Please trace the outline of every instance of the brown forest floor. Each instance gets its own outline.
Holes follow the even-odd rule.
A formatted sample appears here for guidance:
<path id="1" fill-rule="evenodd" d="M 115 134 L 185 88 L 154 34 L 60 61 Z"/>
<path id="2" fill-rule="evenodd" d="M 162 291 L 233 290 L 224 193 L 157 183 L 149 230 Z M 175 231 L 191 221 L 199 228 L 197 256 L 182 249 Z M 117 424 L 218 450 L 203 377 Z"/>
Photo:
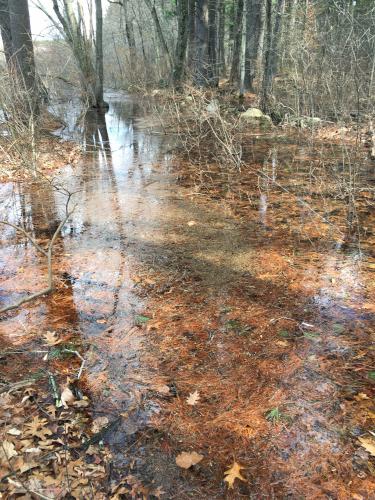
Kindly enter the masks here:
<path id="1" fill-rule="evenodd" d="M 78 166 L 74 174 L 85 188 L 101 179 L 103 192 L 91 192 L 84 208 L 56 248 L 57 292 L 7 315 L 0 324 L 1 401 L 0 418 L 2 438 L 0 490 L 5 497 L 145 498 L 364 499 L 375 498 L 374 440 L 370 432 L 374 427 L 374 368 L 373 343 L 375 303 L 374 272 L 375 268 L 373 190 L 363 189 L 357 199 L 354 229 L 348 232 L 346 201 L 330 194 L 337 177 L 320 162 L 320 176 L 311 175 L 311 159 L 321 158 L 321 144 L 307 156 L 284 133 L 283 137 L 272 135 L 247 140 L 251 169 L 224 181 L 215 165 L 208 165 L 203 179 L 198 167 L 174 157 L 172 163 L 155 165 L 138 186 L 133 172 L 123 184 L 109 172 Z M 22 245 L 8 247 L 3 240 L 2 297 L 13 297 L 39 286 L 46 268 L 30 249 L 22 251 Z M 289 191 L 261 183 L 253 170 L 273 167 L 263 161 L 277 147 L 278 183 Z M 235 462 L 241 465 L 243 480 L 236 479 L 231 490 L 223 480 L 225 471 Z M 199 463 L 185 470 L 175 463 L 181 452 L 201 454 Z M 66 405 L 56 409 L 52 379 L 62 390 L 69 385 Z M 77 382 L 72 383 L 82 361 L 69 351 L 79 351 L 86 360 L 84 376 Z M 42 241 L 48 231 L 42 219 L 36 219 Z M 114 198 L 101 207 L 108 189 Z M 299 193 L 314 211 L 300 204 Z M 28 386 L 16 387 L 19 380 L 27 380 Z M 366 174 L 372 187 L 373 173 Z M 357 253 L 360 236 L 362 254 Z M 84 229 L 77 230 L 82 218 Z"/>

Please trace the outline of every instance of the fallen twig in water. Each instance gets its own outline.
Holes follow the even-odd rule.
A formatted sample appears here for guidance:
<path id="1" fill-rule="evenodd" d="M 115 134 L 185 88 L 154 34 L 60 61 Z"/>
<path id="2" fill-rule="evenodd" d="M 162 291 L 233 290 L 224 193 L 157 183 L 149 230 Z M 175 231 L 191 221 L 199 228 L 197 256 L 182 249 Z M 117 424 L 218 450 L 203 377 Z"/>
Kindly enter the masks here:
<path id="1" fill-rule="evenodd" d="M 47 258 L 48 268 L 48 286 L 44 289 L 21 299 L 15 303 L 0 309 L 0 314 L 17 308 L 23 304 L 31 301 L 43 295 L 50 293 L 53 289 L 53 281 L 52 260 L 53 246 L 61 230 L 75 209 L 75 206 L 71 211 L 67 211 L 65 218 L 60 223 L 46 249 L 42 248 L 24 229 L 13 224 L 7 221 L 0 221 L 0 223 L 12 227 L 17 231 L 22 233 L 32 244 L 35 248 Z"/>

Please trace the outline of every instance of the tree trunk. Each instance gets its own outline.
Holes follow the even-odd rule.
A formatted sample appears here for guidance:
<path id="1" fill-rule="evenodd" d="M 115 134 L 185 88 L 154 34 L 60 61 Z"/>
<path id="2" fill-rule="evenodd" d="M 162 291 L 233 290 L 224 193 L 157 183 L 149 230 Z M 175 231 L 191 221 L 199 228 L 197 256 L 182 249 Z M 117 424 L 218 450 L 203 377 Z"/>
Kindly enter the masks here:
<path id="1" fill-rule="evenodd" d="M 196 4 L 195 21 L 196 43 L 194 80 L 196 85 L 201 86 L 207 85 L 208 47 L 208 0 L 197 0 Z"/>
<path id="2" fill-rule="evenodd" d="M 144 0 L 151 14 L 161 46 L 165 55 L 166 55 L 170 68 L 173 68 L 173 61 L 167 44 L 162 30 L 158 15 L 156 9 L 155 4 L 150 2 L 152 1 L 150 0 Z"/>
<path id="3" fill-rule="evenodd" d="M 272 49 L 271 53 L 272 63 L 272 77 L 274 77 L 278 70 L 280 55 L 280 48 L 282 32 L 283 21 L 285 8 L 285 0 L 278 0 L 276 9 L 276 13 L 275 24 L 272 37 Z"/>
<path id="4" fill-rule="evenodd" d="M 10 28 L 12 48 L 12 66 L 14 66 L 19 81 L 23 88 L 28 92 L 30 111 L 35 113 L 38 109 L 39 103 L 35 65 L 33 45 L 31 34 L 29 12 L 27 0 L 10 0 L 9 5 Z"/>
<path id="5" fill-rule="evenodd" d="M 242 44 L 243 13 L 244 7 L 244 0 L 237 0 L 237 6 L 235 20 L 234 43 L 233 49 L 231 70 L 230 75 L 230 83 L 238 83 L 240 76 L 240 59 Z"/>
<path id="6" fill-rule="evenodd" d="M 210 87 L 218 87 L 217 54 L 217 0 L 208 0 L 208 55 L 207 82 Z"/>
<path id="7" fill-rule="evenodd" d="M 262 88 L 261 103 L 261 107 L 264 112 L 269 112 L 269 101 L 272 89 L 272 0 L 266 0 L 265 25 L 266 23 L 266 33 L 264 61 L 264 66 Z"/>
<path id="8" fill-rule="evenodd" d="M 126 36 L 129 48 L 130 68 L 133 76 L 135 70 L 136 64 L 135 58 L 136 52 L 136 46 L 134 33 L 133 24 L 131 19 L 129 19 L 128 4 L 127 6 L 128 0 L 124 0 L 123 5 L 124 18 L 125 22 L 125 26 Z"/>
<path id="9" fill-rule="evenodd" d="M 218 52 L 217 56 L 218 72 L 219 75 L 223 75 L 225 72 L 225 30 L 225 0 L 218 0 L 218 14 L 219 18 L 218 27 Z"/>
<path id="10" fill-rule="evenodd" d="M 259 50 L 259 46 L 262 18 L 262 0 L 246 0 L 246 37 L 245 60 L 244 90 L 254 91 L 253 82 L 256 75 L 257 62 Z"/>
<path id="11" fill-rule="evenodd" d="M 179 87 L 185 71 L 185 66 L 186 54 L 188 38 L 188 0 L 177 0 L 178 18 L 178 31 L 176 49 L 174 65 L 173 72 L 173 82 L 175 87 Z"/>
<path id="12" fill-rule="evenodd" d="M 195 41 L 195 20 L 196 0 L 188 0 L 188 50 L 187 61 L 188 67 L 192 70 L 194 66 L 195 54 L 196 50 Z"/>
<path id="13" fill-rule="evenodd" d="M 97 108 L 101 108 L 104 106 L 103 93 L 103 81 L 104 77 L 103 64 L 103 22 L 102 5 L 101 0 L 95 0 L 96 20 L 96 41 L 95 45 L 96 67 L 95 97 L 95 104 Z"/>
<path id="14" fill-rule="evenodd" d="M 11 59 L 13 54 L 11 34 L 11 30 L 9 9 L 8 0 L 0 0 L 0 26 L 1 34 L 6 61 L 9 71 L 10 69 Z"/>
<path id="15" fill-rule="evenodd" d="M 89 105 L 95 107 L 96 105 L 96 92 L 98 75 L 96 73 L 96 61 L 93 60 L 93 52 L 92 41 L 85 28 L 84 20 L 78 11 L 78 19 L 77 19 L 73 3 L 73 0 L 64 0 L 64 10 L 60 12 L 60 6 L 57 0 L 53 0 L 53 8 L 61 25 L 60 29 L 64 36 L 66 41 L 70 46 L 76 61 L 78 67 L 80 71 L 81 86 L 83 94 L 83 98 L 87 100 Z"/>
<path id="16" fill-rule="evenodd" d="M 283 65 L 285 59 L 287 65 L 290 60 L 291 52 L 293 50 L 296 34 L 295 35 L 296 21 L 296 16 L 298 0 L 291 0 L 288 8 L 288 12 L 287 19 L 288 19 L 287 24 L 285 31 L 285 35 L 283 57 Z"/>

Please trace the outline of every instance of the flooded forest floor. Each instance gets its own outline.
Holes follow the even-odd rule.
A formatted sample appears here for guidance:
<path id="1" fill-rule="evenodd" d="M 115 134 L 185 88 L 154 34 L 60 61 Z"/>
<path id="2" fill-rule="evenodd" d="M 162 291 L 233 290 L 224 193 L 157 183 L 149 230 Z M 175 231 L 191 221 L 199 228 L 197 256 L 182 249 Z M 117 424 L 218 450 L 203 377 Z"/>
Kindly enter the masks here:
<path id="1" fill-rule="evenodd" d="M 375 474 L 374 397 L 375 232 L 374 228 L 375 164 L 353 153 L 351 146 L 316 139 L 313 133 L 294 133 L 277 128 L 267 133 L 243 133 L 243 164 L 239 172 L 203 156 L 197 163 L 176 145 L 176 136 L 149 127 L 141 107 L 131 98 L 112 95 L 104 123 L 94 118 L 81 131 L 60 131 L 62 138 L 83 132 L 85 153 L 77 164 L 65 166 L 53 175 L 54 182 L 4 182 L 1 186 L 1 218 L 26 229 L 41 245 L 48 242 L 65 214 L 66 192 L 73 193 L 74 209 L 54 247 L 55 292 L 3 314 L 0 321 L 0 420 L 2 444 L 0 450 L 0 490 L 6 498 L 133 498 L 374 499 Z M 0 301 L 2 308 L 45 286 L 48 265 L 32 245 L 7 225 L 0 233 Z M 243 468 L 235 474 L 225 483 L 224 474 L 234 463 Z"/>

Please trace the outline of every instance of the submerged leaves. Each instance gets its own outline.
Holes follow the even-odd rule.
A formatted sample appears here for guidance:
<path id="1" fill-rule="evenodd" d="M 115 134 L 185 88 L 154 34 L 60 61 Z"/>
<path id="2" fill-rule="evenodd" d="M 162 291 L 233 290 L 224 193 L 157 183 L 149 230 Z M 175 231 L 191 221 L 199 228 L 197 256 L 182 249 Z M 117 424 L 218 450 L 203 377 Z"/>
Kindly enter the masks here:
<path id="1" fill-rule="evenodd" d="M 186 469 L 190 468 L 192 466 L 197 464 L 204 458 L 203 455 L 196 453 L 198 452 L 192 451 L 194 452 L 183 452 L 179 454 L 176 458 L 176 464 L 180 467 Z"/>
<path id="2" fill-rule="evenodd" d="M 375 457 L 375 439 L 374 439 L 370 437 L 359 437 L 358 439 L 362 447 L 364 447 L 371 455 Z"/>
<path id="3" fill-rule="evenodd" d="M 246 480 L 241 474 L 241 470 L 245 468 L 236 462 L 234 462 L 232 466 L 224 472 L 224 481 L 228 483 L 228 487 L 229 489 L 233 489 L 235 480 L 238 479 L 241 481 L 246 482 Z"/>
<path id="4" fill-rule="evenodd" d="M 200 397 L 200 395 L 198 391 L 196 391 L 192 393 L 191 392 L 188 398 L 186 400 L 187 404 L 192 406 L 196 405 L 199 401 Z"/>

